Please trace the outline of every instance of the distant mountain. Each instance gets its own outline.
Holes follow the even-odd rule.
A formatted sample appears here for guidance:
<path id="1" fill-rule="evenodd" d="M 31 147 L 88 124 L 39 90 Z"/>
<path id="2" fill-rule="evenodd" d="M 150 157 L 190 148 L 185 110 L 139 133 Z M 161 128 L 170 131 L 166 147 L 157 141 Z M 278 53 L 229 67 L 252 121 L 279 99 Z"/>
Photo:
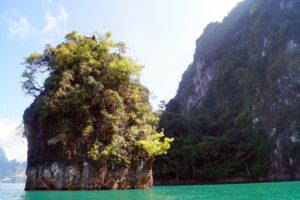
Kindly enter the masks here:
<path id="1" fill-rule="evenodd" d="M 7 162 L 7 159 L 4 151 L 0 146 L 0 163 L 5 162 Z M 0 173 L 1 173 L 1 172 L 0 171 Z"/>
<path id="2" fill-rule="evenodd" d="M 25 182 L 26 178 L 25 171 L 26 173 L 26 170 L 27 162 L 19 162 L 15 160 L 8 160 L 4 151 L 0 146 L 0 182 L 11 183 L 21 183 Z"/>

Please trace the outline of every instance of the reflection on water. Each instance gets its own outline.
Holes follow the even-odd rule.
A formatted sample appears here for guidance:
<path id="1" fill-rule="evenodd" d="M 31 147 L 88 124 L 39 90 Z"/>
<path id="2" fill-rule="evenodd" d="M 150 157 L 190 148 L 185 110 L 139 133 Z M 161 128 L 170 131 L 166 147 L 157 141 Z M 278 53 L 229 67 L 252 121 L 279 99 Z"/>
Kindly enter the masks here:
<path id="1" fill-rule="evenodd" d="M 166 186 L 154 187 L 154 189 L 148 190 L 99 191 L 41 191 L 27 192 L 23 191 L 24 185 L 16 184 L 0 184 L 0 200 L 102 200 L 100 199 L 109 200 L 169 200 L 186 199 L 191 200 L 195 199 L 200 200 L 260 200 L 295 200 L 300 199 L 300 182 L 282 182 L 280 183 L 264 183 L 242 184 L 211 185 L 178 186 Z"/>

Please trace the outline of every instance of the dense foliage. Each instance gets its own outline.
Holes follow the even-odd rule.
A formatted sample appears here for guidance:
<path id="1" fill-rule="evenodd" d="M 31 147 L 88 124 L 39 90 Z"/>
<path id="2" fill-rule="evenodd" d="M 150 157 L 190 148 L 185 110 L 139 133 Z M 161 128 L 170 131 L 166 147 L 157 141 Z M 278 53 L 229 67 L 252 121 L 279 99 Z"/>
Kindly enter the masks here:
<path id="1" fill-rule="evenodd" d="M 117 166 L 128 166 L 136 160 L 146 158 L 151 160 L 157 155 L 166 154 L 172 140 L 168 138 L 162 139 L 163 133 L 156 133 L 158 117 L 152 110 L 149 100 L 149 91 L 138 82 L 141 67 L 125 55 L 126 47 L 123 42 L 115 42 L 109 39 L 112 34 L 108 33 L 104 36 L 85 37 L 75 32 L 72 32 L 66 35 L 64 42 L 55 47 L 48 45 L 42 54 L 34 53 L 25 60 L 25 70 L 23 74 L 23 88 L 26 93 L 36 97 L 34 103 L 24 112 L 25 136 L 33 139 L 29 141 L 30 151 L 36 149 L 45 155 L 39 156 L 45 159 L 33 161 L 29 159 L 30 165 L 33 166 L 42 163 L 52 162 L 56 160 L 66 160 L 66 162 L 82 162 L 88 160 L 100 165 Z M 48 75 L 43 85 L 39 84 L 40 73 Z M 32 140 L 40 140 L 38 146 Z M 38 135 L 42 135 L 42 139 Z"/>
<path id="2" fill-rule="evenodd" d="M 215 179 L 237 177 L 247 177 L 252 178 L 263 177 L 273 174 L 289 174 L 293 178 L 299 166 L 299 155 L 300 144 L 298 128 L 300 124 L 300 118 L 298 110 L 300 109 L 299 92 L 299 70 L 300 62 L 298 45 L 300 41 L 300 1 L 258 0 L 247 0 L 242 2 L 220 23 L 213 23 L 207 26 L 203 34 L 197 41 L 197 46 L 194 59 L 203 61 L 207 64 L 203 68 L 216 66 L 217 74 L 212 82 L 200 106 L 187 113 L 182 109 L 183 103 L 177 96 L 167 104 L 160 122 L 160 127 L 164 129 L 167 136 L 175 137 L 175 141 L 168 155 L 160 158 L 156 164 L 155 172 L 156 178 L 205 179 Z M 194 74 L 192 64 L 186 71 L 180 84 L 180 95 L 184 96 L 189 94 L 189 89 L 195 85 L 191 78 Z"/>

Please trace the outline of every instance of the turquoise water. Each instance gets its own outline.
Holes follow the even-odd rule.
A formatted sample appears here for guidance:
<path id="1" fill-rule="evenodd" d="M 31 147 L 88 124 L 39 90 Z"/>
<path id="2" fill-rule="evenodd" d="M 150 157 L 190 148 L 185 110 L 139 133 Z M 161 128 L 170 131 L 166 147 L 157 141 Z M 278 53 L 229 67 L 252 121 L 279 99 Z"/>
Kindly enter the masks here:
<path id="1" fill-rule="evenodd" d="M 183 186 L 157 186 L 150 190 L 138 190 L 116 191 L 71 191 L 33 192 L 24 192 L 23 189 L 24 185 L 6 184 L 0 184 L 0 200 L 102 200 L 114 200 L 118 199 L 127 200 L 179 200 L 183 199 L 192 200 L 264 200 L 300 200 L 300 182 L 281 182 L 279 183 L 232 184 L 220 185 L 205 185 Z"/>

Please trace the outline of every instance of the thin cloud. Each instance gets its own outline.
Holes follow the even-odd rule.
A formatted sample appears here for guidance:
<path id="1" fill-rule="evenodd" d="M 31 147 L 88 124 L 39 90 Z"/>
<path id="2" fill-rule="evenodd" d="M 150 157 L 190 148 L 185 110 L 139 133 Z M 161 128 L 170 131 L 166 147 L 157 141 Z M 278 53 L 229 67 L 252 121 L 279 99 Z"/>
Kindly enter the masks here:
<path id="1" fill-rule="evenodd" d="M 69 17 L 68 13 L 62 5 L 58 5 L 56 12 L 52 12 L 48 9 L 44 10 L 45 23 L 41 28 L 37 28 L 26 16 L 16 17 L 16 11 L 12 17 L 14 20 L 10 19 L 10 18 L 6 17 L 9 24 L 8 30 L 10 38 L 22 39 L 23 41 L 29 38 L 35 38 L 41 41 L 45 42 L 45 41 L 49 42 L 53 39 L 60 37 L 65 34 L 66 34 L 67 30 L 67 24 Z"/>
<path id="2" fill-rule="evenodd" d="M 11 37 L 15 38 L 26 39 L 32 30 L 33 28 L 26 17 L 22 16 L 24 17 L 20 17 L 17 21 L 11 21 L 9 25 L 9 33 Z"/>
<path id="3" fill-rule="evenodd" d="M 45 27 L 43 28 L 42 33 L 55 32 L 59 34 L 60 33 L 65 33 L 66 31 L 66 25 L 69 18 L 69 14 L 67 13 L 62 5 L 59 5 L 58 8 L 58 14 L 57 16 L 51 15 L 49 10 L 46 10 L 45 16 L 46 22 L 47 22 Z"/>

